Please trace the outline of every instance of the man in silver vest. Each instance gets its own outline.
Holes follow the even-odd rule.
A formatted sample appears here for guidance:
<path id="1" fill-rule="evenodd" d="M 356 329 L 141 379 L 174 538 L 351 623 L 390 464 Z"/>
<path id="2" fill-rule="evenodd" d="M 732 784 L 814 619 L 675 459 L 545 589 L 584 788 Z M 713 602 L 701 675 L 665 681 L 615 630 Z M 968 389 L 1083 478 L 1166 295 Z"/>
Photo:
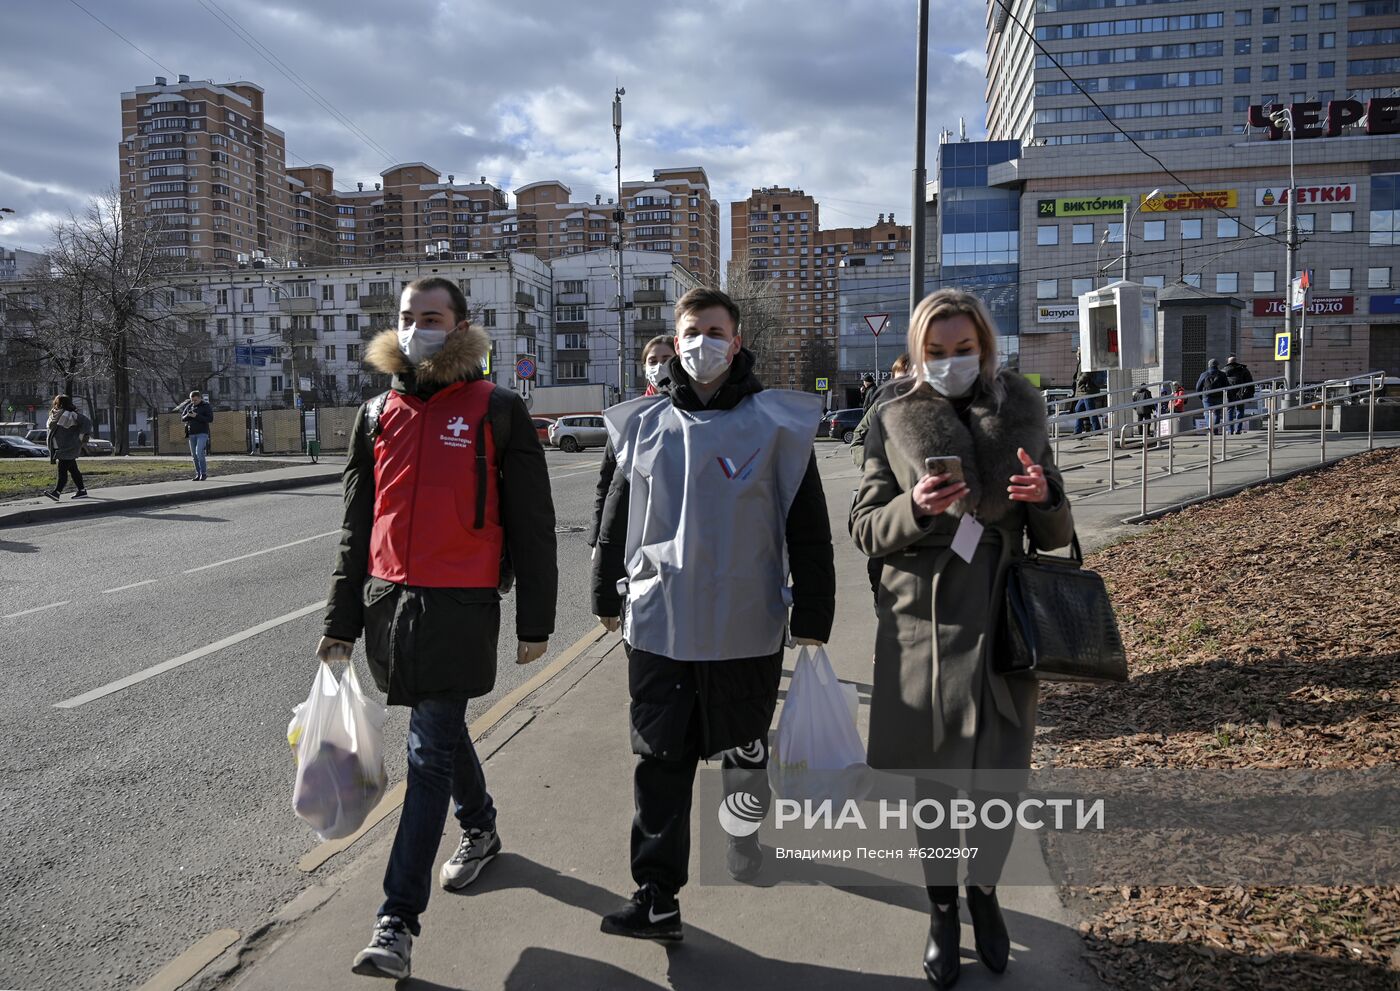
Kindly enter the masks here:
<path id="1" fill-rule="evenodd" d="M 611 631 L 623 627 L 628 658 L 636 808 L 631 837 L 632 874 L 639 889 L 628 904 L 602 921 L 604 933 L 673 941 L 682 938 L 678 893 L 687 881 L 692 791 L 698 760 L 720 754 L 727 777 L 746 775 L 744 788 L 769 801 L 762 771 L 767 767 L 769 730 L 776 705 L 785 643 L 820 644 L 828 639 L 835 611 L 835 574 L 829 515 L 812 446 L 822 405 L 816 395 L 765 389 L 753 374 L 753 355 L 742 347 L 739 310 L 726 293 L 696 288 L 676 302 L 677 356 L 669 364 L 670 383 L 661 394 L 614 406 L 604 416 L 618 464 L 604 507 L 593 564 L 593 610 Z M 763 852 L 753 837 L 731 841 L 727 867 L 737 880 L 754 880 L 762 868 Z"/>

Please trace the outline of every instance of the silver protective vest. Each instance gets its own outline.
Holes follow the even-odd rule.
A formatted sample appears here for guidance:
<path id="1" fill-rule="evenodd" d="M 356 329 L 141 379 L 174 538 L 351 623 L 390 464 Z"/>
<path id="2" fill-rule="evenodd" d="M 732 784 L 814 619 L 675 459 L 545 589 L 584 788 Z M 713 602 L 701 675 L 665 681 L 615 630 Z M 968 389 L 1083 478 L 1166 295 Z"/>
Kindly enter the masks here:
<path id="1" fill-rule="evenodd" d="M 786 520 L 809 463 L 823 404 L 818 396 L 783 390 L 765 390 L 747 397 L 731 410 L 681 411 L 666 398 L 648 397 L 617 405 L 604 413 L 620 473 L 629 483 L 624 636 L 632 647 L 679 660 L 702 661 L 767 656 L 778 652 L 785 639 L 791 595 L 787 585 Z"/>

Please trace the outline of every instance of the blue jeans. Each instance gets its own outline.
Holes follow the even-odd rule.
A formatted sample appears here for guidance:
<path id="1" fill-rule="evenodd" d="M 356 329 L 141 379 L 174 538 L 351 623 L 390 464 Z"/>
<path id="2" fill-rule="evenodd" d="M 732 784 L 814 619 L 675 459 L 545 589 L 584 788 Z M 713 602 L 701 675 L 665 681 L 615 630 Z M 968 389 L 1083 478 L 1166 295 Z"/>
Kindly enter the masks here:
<path id="1" fill-rule="evenodd" d="M 208 433 L 190 434 L 188 438 L 190 451 L 193 459 L 196 475 L 204 478 L 207 474 L 207 465 L 206 454 L 210 437 Z"/>
<path id="2" fill-rule="evenodd" d="M 415 936 L 421 934 L 418 918 L 427 907 L 433 878 L 434 860 L 441 841 L 450 798 L 455 804 L 455 813 L 462 829 L 494 829 L 496 811 L 485 784 L 483 771 L 465 725 L 466 701 L 430 699 L 415 704 L 409 720 L 407 790 L 383 885 L 386 898 L 376 914 L 399 916 Z"/>
<path id="3" fill-rule="evenodd" d="M 1205 414 L 1206 425 L 1210 428 L 1212 433 L 1218 433 L 1222 417 L 1222 409 L 1220 404 L 1207 401 L 1203 404 L 1203 411 Z"/>
<path id="4" fill-rule="evenodd" d="M 1239 405 L 1229 407 L 1227 416 L 1228 432 L 1232 434 L 1242 433 L 1245 428 L 1245 424 L 1246 414 L 1244 406 Z"/>
<path id="5" fill-rule="evenodd" d="M 1091 429 L 1096 432 L 1102 430 L 1102 418 L 1098 416 L 1086 417 L 1081 415 L 1076 421 L 1075 435 L 1087 432 Z M 1098 408 L 1095 402 L 1086 398 L 1078 401 L 1073 410 L 1077 414 L 1091 413 Z"/>

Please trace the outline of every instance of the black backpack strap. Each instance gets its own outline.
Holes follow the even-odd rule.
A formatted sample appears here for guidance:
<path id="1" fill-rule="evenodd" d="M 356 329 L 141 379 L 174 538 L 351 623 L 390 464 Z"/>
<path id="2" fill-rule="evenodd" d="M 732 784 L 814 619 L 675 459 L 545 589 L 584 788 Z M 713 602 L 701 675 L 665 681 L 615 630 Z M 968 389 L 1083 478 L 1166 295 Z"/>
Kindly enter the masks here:
<path id="1" fill-rule="evenodd" d="M 488 399 L 486 412 L 478 428 L 476 460 L 477 474 L 476 529 L 484 528 L 487 503 L 487 488 L 492 468 L 486 452 L 485 436 L 489 424 L 493 443 L 497 456 L 495 468 L 499 479 L 499 466 L 502 452 L 509 443 L 511 416 L 510 402 L 515 394 L 509 390 L 496 385 Z"/>
<path id="2" fill-rule="evenodd" d="M 366 434 L 368 440 L 372 446 L 379 434 L 381 425 L 380 421 L 388 400 L 390 392 L 386 391 L 371 398 L 366 405 Z"/>

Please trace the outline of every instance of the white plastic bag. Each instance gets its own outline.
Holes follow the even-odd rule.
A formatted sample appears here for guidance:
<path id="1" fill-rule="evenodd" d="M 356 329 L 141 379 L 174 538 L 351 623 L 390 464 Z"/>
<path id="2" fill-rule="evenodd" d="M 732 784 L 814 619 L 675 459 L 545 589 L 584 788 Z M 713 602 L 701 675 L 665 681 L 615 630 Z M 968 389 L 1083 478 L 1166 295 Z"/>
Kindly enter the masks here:
<path id="1" fill-rule="evenodd" d="M 779 720 L 770 775 L 774 789 L 781 797 L 795 799 L 817 799 L 841 797 L 853 790 L 853 773 L 857 779 L 864 773 L 865 749 L 859 735 L 846 687 L 836 677 L 824 647 L 803 647 L 798 658 Z"/>
<path id="2" fill-rule="evenodd" d="M 297 766 L 293 797 L 293 810 L 325 840 L 344 838 L 355 832 L 384 794 L 387 785 L 382 735 L 385 707 L 364 697 L 352 664 L 347 663 L 339 679 L 324 662 L 318 668 L 308 699 L 295 707 L 287 735 Z"/>

